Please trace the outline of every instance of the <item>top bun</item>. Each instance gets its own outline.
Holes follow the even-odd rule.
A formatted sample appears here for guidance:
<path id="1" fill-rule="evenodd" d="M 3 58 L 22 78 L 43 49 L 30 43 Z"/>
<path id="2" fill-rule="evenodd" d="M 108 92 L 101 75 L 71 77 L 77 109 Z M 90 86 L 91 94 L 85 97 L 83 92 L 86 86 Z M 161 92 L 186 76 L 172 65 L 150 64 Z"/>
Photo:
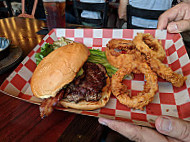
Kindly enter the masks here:
<path id="1" fill-rule="evenodd" d="M 86 61 L 88 57 L 89 53 L 90 55 L 88 48 L 84 45 L 80 43 L 71 43 L 71 44 L 61 47 L 55 50 L 43 59 L 39 64 L 35 70 L 32 77 L 31 82 L 31 88 L 34 95 L 39 98 L 44 98 L 55 97 L 58 92 L 67 84 L 71 82 L 75 77 L 77 73 Z"/>

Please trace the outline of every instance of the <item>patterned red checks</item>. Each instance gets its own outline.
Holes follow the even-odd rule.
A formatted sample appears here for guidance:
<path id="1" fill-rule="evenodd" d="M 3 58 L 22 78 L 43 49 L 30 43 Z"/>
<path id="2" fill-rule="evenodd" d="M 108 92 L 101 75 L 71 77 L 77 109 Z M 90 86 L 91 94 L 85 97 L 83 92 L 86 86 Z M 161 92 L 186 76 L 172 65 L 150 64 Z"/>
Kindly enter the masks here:
<path id="1" fill-rule="evenodd" d="M 164 63 L 169 65 L 173 70 L 184 75 L 188 78 L 186 82 L 183 87 L 177 88 L 172 86 L 171 84 L 160 78 L 158 80 L 159 90 L 154 99 L 152 103 L 147 106 L 144 111 L 137 110 L 133 110 L 119 103 L 113 95 L 106 106 L 106 107 L 97 110 L 91 111 L 78 111 L 70 109 L 62 108 L 56 108 L 64 111 L 68 111 L 86 115 L 94 116 L 99 117 L 106 117 L 118 120 L 127 121 L 135 123 L 141 125 L 150 126 L 154 126 L 154 122 L 157 116 L 162 115 L 168 115 L 181 118 L 183 119 L 190 120 L 190 110 L 189 112 L 190 104 L 190 61 L 184 45 L 180 34 L 170 34 L 165 31 L 155 30 L 140 30 L 118 29 L 55 29 L 49 32 L 44 38 L 31 52 L 15 70 L 4 82 L 1 86 L 1 90 L 11 95 L 22 99 L 26 101 L 34 103 L 39 101 L 32 93 L 29 84 L 31 79 L 32 73 L 35 70 L 36 66 L 34 57 L 35 53 L 40 52 L 40 48 L 46 43 L 52 43 L 56 40 L 64 36 L 69 39 L 74 40 L 78 42 L 84 43 L 87 47 L 101 50 L 105 51 L 106 44 L 112 38 L 132 40 L 138 32 L 151 33 L 155 37 L 161 41 L 166 51 L 167 58 L 165 58 Z M 136 95 L 141 89 L 142 91 L 145 80 L 143 74 L 134 75 L 134 80 L 124 80 L 123 83 L 126 84 L 131 91 L 132 95 Z"/>
<path id="2" fill-rule="evenodd" d="M 14 86 L 20 91 L 21 91 L 23 87 L 24 87 L 27 82 L 27 81 L 24 80 L 20 75 L 16 74 L 10 82 L 13 86 Z"/>

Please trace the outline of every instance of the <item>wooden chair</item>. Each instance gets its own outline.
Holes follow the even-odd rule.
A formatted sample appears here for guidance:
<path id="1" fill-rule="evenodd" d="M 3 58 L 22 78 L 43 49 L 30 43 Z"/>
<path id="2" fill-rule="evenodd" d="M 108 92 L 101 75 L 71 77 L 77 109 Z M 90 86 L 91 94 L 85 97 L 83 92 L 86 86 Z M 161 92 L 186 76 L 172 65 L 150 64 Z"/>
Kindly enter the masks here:
<path id="1" fill-rule="evenodd" d="M 141 9 L 134 7 L 130 6 L 132 5 L 127 5 L 127 28 L 130 29 L 145 29 L 145 27 L 140 27 L 133 25 L 132 24 L 132 16 L 133 16 L 145 19 L 154 20 L 158 20 L 158 17 L 165 11 L 163 10 L 151 10 Z"/>
<path id="2" fill-rule="evenodd" d="M 81 2 L 77 0 L 73 0 L 73 6 L 76 18 L 78 24 L 82 24 L 82 22 L 85 22 L 90 24 L 94 24 L 101 27 L 106 27 L 107 25 L 107 20 L 108 6 L 109 2 L 105 1 L 105 3 L 87 3 Z M 81 13 L 83 10 L 87 10 L 97 12 L 101 12 L 102 19 L 93 19 L 85 18 L 81 17 Z"/>

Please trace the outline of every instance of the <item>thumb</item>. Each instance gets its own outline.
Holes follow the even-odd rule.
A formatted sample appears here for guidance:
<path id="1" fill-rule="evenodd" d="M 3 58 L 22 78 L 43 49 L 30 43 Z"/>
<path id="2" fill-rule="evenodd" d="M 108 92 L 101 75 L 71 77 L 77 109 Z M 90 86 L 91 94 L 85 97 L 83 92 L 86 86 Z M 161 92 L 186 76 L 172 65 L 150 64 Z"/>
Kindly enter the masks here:
<path id="1" fill-rule="evenodd" d="M 121 134 L 129 139 L 133 141 L 142 142 L 158 142 L 162 141 L 163 142 L 167 142 L 167 140 L 164 136 L 160 134 L 156 131 L 150 128 L 138 126 L 130 123 L 115 120 L 111 120 L 103 118 L 99 118 L 98 120 L 100 124 L 108 126 L 108 127 L 117 132 Z"/>
<path id="2" fill-rule="evenodd" d="M 181 21 L 172 22 L 168 24 L 167 28 L 168 32 L 173 33 L 178 33 L 190 30 L 190 20 L 179 20 Z"/>
<path id="3" fill-rule="evenodd" d="M 176 118 L 164 116 L 161 116 L 157 118 L 155 123 L 156 127 L 156 128 L 159 132 L 163 134 L 180 140 L 183 141 L 189 142 L 190 140 L 190 122 L 189 122 Z"/>

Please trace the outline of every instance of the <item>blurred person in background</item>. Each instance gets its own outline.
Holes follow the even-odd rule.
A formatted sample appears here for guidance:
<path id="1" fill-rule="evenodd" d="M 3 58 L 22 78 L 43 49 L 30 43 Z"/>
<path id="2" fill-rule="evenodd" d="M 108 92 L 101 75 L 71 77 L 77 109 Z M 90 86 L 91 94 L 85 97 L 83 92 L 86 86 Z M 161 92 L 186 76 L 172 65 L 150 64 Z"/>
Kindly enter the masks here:
<path id="1" fill-rule="evenodd" d="M 97 19 L 101 19 L 102 17 L 101 18 L 101 13 L 99 12 L 90 11 L 86 10 L 84 10 L 81 12 L 81 16 L 82 18 Z M 91 3 L 103 3 L 106 1 L 104 0 L 80 0 L 80 2 Z M 86 22 L 82 22 L 82 24 L 87 26 L 94 27 L 99 27 L 95 24 L 87 23 Z"/>
<path id="2" fill-rule="evenodd" d="M 81 14 L 81 17 L 85 18 L 94 19 L 101 19 L 102 17 L 101 18 L 101 13 L 99 12 L 90 11 L 86 10 L 83 10 Z M 80 2 L 91 3 L 103 3 L 106 1 L 104 0 L 80 0 Z"/>
<path id="3" fill-rule="evenodd" d="M 43 1 L 42 0 L 38 0 L 38 1 L 35 13 L 34 17 L 37 19 L 45 20 L 46 18 L 44 10 Z M 25 7 L 26 13 L 32 13 L 33 6 L 34 4 L 34 0 L 27 0 L 25 1 L 25 5 L 26 9 Z"/>
<path id="4" fill-rule="evenodd" d="M 119 19 L 122 19 L 127 22 L 127 6 L 128 4 L 132 6 L 133 7 L 141 9 L 150 10 L 157 10 L 164 11 L 172 7 L 172 5 L 174 5 L 178 3 L 178 1 L 176 0 L 120 0 L 119 8 L 118 9 L 118 13 Z M 157 20 L 153 20 L 145 19 L 133 16 L 132 19 L 132 25 L 139 27 L 146 28 L 157 28 Z M 126 26 L 123 28 L 127 28 Z"/>

